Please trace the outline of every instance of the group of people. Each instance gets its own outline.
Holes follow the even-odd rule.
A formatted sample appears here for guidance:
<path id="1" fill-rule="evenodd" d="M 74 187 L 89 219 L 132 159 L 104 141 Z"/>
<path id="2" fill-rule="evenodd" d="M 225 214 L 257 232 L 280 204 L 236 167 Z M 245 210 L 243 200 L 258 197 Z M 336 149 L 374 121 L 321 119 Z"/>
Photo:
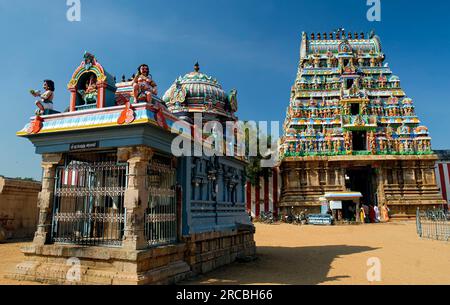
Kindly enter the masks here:
<path id="1" fill-rule="evenodd" d="M 379 209 L 378 205 L 370 205 L 363 204 L 360 209 L 359 214 L 359 218 L 362 223 L 371 223 L 388 222 L 390 218 L 389 217 L 389 209 L 386 205 L 382 205 Z"/>

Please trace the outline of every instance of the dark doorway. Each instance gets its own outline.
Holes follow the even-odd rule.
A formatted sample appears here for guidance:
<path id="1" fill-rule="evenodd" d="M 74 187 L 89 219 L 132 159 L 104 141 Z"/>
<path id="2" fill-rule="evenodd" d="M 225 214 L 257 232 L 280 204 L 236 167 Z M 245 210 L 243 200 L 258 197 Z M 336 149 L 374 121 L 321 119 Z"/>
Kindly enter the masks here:
<path id="1" fill-rule="evenodd" d="M 359 115 L 360 113 L 360 107 L 359 103 L 354 103 L 352 104 L 351 105 L 351 115 Z"/>
<path id="2" fill-rule="evenodd" d="M 346 82 L 346 87 L 347 89 L 351 89 L 353 85 L 354 81 L 353 79 L 347 79 Z"/>
<path id="3" fill-rule="evenodd" d="M 367 146 L 366 139 L 367 135 L 366 131 L 353 131 L 352 134 L 353 150 L 356 151 L 363 151 L 367 150 Z"/>
<path id="4" fill-rule="evenodd" d="M 356 221 L 356 210 L 357 206 L 355 202 L 351 201 L 343 201 L 342 206 L 342 216 L 343 220 L 352 221 Z"/>
<path id="5" fill-rule="evenodd" d="M 376 201 L 375 195 L 376 189 L 375 179 L 376 175 L 374 170 L 369 166 L 367 167 L 359 167 L 355 168 L 347 169 L 346 174 L 346 188 L 351 191 L 355 192 L 359 192 L 364 196 L 361 200 L 361 204 L 371 205 L 375 205 Z"/>

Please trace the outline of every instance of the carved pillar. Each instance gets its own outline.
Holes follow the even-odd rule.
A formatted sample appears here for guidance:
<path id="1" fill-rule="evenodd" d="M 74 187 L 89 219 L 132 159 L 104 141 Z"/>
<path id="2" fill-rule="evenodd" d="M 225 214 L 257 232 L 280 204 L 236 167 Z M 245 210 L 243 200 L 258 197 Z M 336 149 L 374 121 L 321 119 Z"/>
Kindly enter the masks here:
<path id="1" fill-rule="evenodd" d="M 153 155 L 153 151 L 149 147 L 138 146 L 140 147 L 126 148 L 119 148 L 118 156 L 121 161 L 127 161 L 129 166 L 128 173 L 128 184 L 124 200 L 126 211 L 126 223 L 124 233 L 123 248 L 131 250 L 138 250 L 148 248 L 147 239 L 145 236 L 145 211 L 148 205 L 148 200 L 149 196 L 147 182 L 147 170 L 149 162 Z"/>
<path id="2" fill-rule="evenodd" d="M 377 196 L 378 206 L 380 207 L 385 204 L 385 192 L 384 190 L 385 182 L 389 181 L 388 180 L 387 175 L 387 171 L 382 167 L 380 167 L 377 172 Z"/>
<path id="3" fill-rule="evenodd" d="M 311 181 L 311 185 L 314 186 L 320 186 L 319 169 L 317 164 L 314 164 L 311 169 L 311 173 L 310 175 Z"/>
<path id="4" fill-rule="evenodd" d="M 340 185 L 340 172 L 339 168 L 335 168 L 335 185 L 338 186 Z"/>
<path id="5" fill-rule="evenodd" d="M 305 167 L 306 182 L 306 186 L 308 186 L 312 185 L 310 177 L 310 168 L 308 164 L 306 164 Z"/>
<path id="6" fill-rule="evenodd" d="M 325 176 L 325 183 L 327 186 L 331 185 L 330 176 L 330 167 L 329 169 L 328 164 L 326 164 L 325 166 L 324 164 Z"/>
<path id="7" fill-rule="evenodd" d="M 33 243 L 36 245 L 43 245 L 49 241 L 52 221 L 52 215 L 54 199 L 56 169 L 62 158 L 62 154 L 43 154 L 42 159 L 43 176 L 42 179 L 42 189 L 38 196 L 38 201 L 39 217 L 38 224 Z"/>
<path id="8" fill-rule="evenodd" d="M 397 163 L 395 162 L 393 165 L 392 176 L 393 180 L 392 180 L 394 185 L 398 185 L 399 183 L 398 174 L 399 168 Z"/>

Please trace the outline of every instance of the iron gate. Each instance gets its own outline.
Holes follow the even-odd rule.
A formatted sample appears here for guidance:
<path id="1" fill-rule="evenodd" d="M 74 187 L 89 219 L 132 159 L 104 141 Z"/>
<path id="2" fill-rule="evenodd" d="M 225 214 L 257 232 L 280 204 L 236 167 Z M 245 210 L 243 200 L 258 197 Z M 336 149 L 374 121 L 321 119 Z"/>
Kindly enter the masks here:
<path id="1" fill-rule="evenodd" d="M 158 158 L 154 158 L 149 164 L 148 168 L 147 183 L 149 194 L 148 206 L 146 211 L 145 220 L 145 234 L 147 238 L 149 246 L 159 246 L 175 242 L 177 241 L 177 199 L 176 170 L 172 165 L 171 159 Z"/>
<path id="2" fill-rule="evenodd" d="M 127 175 L 128 165 L 110 160 L 97 162 L 74 160 L 70 160 L 63 166 L 57 168 L 52 228 L 52 241 L 58 243 L 66 243 L 93 246 L 97 245 L 108 246 L 121 246 L 124 229 L 125 219 L 124 196 L 127 185 Z"/>

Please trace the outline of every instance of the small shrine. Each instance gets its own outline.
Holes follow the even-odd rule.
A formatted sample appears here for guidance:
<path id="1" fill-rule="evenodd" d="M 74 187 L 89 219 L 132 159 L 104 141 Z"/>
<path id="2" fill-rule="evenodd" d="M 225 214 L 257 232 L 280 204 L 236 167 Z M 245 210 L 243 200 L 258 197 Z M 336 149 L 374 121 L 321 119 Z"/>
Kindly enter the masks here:
<path id="1" fill-rule="evenodd" d="M 307 209 L 312 212 L 320 212 L 319 198 L 329 192 L 357 191 L 363 193 L 362 205 L 387 205 L 396 217 L 413 217 L 417 208 L 439 205 L 442 201 L 437 188 L 434 168 L 437 158 L 431 148 L 431 139 L 427 127 L 423 126 L 415 110 L 414 103 L 401 88 L 399 79 L 385 62 L 386 56 L 382 51 L 380 39 L 375 33 L 350 33 L 340 30 L 332 33 L 302 34 L 300 57 L 297 77 L 291 91 L 290 105 L 287 109 L 281 148 L 282 159 L 280 164 L 283 180 L 281 206 L 287 209 L 293 206 L 300 210 Z"/>
<path id="2" fill-rule="evenodd" d="M 32 246 L 24 250 L 26 260 L 18 266 L 14 278 L 52 283 L 99 284 L 148 284 L 177 282 L 189 276 L 206 272 L 239 259 L 255 255 L 254 229 L 245 209 L 245 162 L 240 158 L 215 156 L 174 156 L 171 149 L 172 141 L 180 134 L 172 129 L 175 123 L 190 132 L 186 136 L 193 142 L 204 142 L 205 136 L 196 139 L 190 131 L 194 130 L 190 114 L 194 109 L 210 117 L 233 119 L 236 109 L 236 93 L 226 94 L 217 81 L 198 71 L 176 81 L 161 100 L 158 96 L 158 88 L 148 65 L 142 64 L 131 78 L 118 82 L 105 69 L 93 54 L 85 53 L 82 62 L 75 71 L 68 85 L 70 96 L 67 110 L 60 112 L 53 108 L 54 82 L 44 81 L 44 92 L 29 91 L 36 98 L 37 112 L 17 135 L 30 141 L 42 157 L 42 190 L 38 198 L 39 220 Z M 191 88 L 201 88 L 200 92 Z"/>

